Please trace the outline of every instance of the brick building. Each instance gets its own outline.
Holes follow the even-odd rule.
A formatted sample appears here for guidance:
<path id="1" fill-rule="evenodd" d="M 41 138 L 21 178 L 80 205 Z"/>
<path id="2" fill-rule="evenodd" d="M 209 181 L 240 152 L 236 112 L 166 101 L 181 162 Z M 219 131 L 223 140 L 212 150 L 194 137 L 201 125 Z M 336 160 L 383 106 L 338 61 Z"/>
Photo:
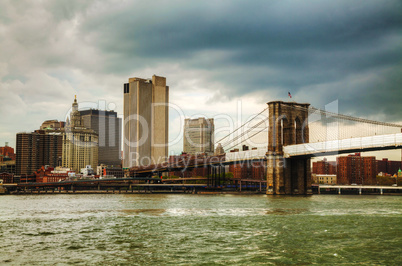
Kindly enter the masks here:
<path id="1" fill-rule="evenodd" d="M 4 158 L 9 158 L 9 160 L 15 160 L 16 158 L 16 156 L 14 152 L 14 148 L 8 146 L 6 141 L 6 145 L 4 147 L 0 147 L 0 161 L 4 161 L 8 160 Z"/>
<path id="2" fill-rule="evenodd" d="M 31 174 L 27 175 L 28 174 L 23 174 L 19 176 L 14 176 L 14 181 L 16 183 L 32 183 L 36 182 L 36 178 L 35 174 Z M 18 180 L 16 181 L 15 179 L 17 178 L 18 179 L 19 177 L 19 182 Z"/>
<path id="3" fill-rule="evenodd" d="M 36 171 L 35 172 L 35 182 L 41 182 L 45 183 L 52 182 L 57 182 L 65 180 L 68 178 L 70 174 L 75 174 L 75 172 L 70 170 L 71 169 L 55 168 L 46 166 L 42 166 L 41 168 Z"/>
<path id="4" fill-rule="evenodd" d="M 206 177 L 208 174 L 208 169 L 205 167 L 200 167 L 198 168 L 190 168 L 182 170 L 178 170 L 169 172 L 169 176 L 176 176 L 181 178 L 200 177 Z"/>
<path id="5" fill-rule="evenodd" d="M 355 154 L 347 156 L 342 156 L 337 158 L 337 183 L 340 184 L 376 184 L 377 166 L 375 157 L 361 157 L 359 152 Z"/>
<path id="6" fill-rule="evenodd" d="M 336 175 L 337 168 L 337 164 L 336 161 L 327 161 L 327 159 L 325 158 L 321 161 L 313 162 L 313 166 L 312 173 L 320 175 Z"/>
<path id="7" fill-rule="evenodd" d="M 233 178 L 238 179 L 242 178 L 243 179 L 251 179 L 262 180 L 266 179 L 266 162 L 258 161 L 247 161 L 245 160 L 241 161 L 245 153 L 249 153 L 250 154 L 254 152 L 258 152 L 257 148 L 252 148 L 250 151 L 249 146 L 243 145 L 242 147 L 242 151 L 239 151 L 239 149 L 234 149 L 227 153 L 226 154 L 226 159 L 230 158 L 236 160 L 237 157 L 241 162 L 229 165 L 229 172 L 233 173 Z"/>
<path id="8" fill-rule="evenodd" d="M 376 177 L 378 172 L 377 170 L 376 157 L 372 156 L 368 157 L 362 157 L 362 172 L 361 170 L 362 176 L 362 184 L 376 184 Z"/>
<path id="9" fill-rule="evenodd" d="M 254 161 L 256 162 L 244 162 L 236 164 L 229 165 L 229 172 L 233 173 L 233 178 L 238 179 L 242 178 L 243 179 L 251 179 L 262 180 L 266 178 L 266 168 L 264 162 Z"/>
<path id="10" fill-rule="evenodd" d="M 59 131 L 52 131 L 38 130 L 31 133 L 17 133 L 16 138 L 16 148 L 17 152 L 16 161 L 16 175 L 28 175 L 33 174 L 36 170 L 45 165 L 53 167 L 60 165 L 62 156 L 62 133 Z"/>
<path id="11" fill-rule="evenodd" d="M 179 168 L 183 166 L 193 166 L 198 164 L 202 165 L 210 159 L 215 158 L 219 160 L 220 156 L 208 156 L 205 154 L 193 155 L 185 153 L 180 154 L 182 155 L 174 156 L 170 156 L 168 161 L 171 167 L 175 167 L 175 166 Z M 202 167 L 195 167 L 180 169 L 173 171 L 169 172 L 169 176 L 177 176 L 182 178 L 195 177 L 206 177 L 208 174 L 208 169 L 207 165 Z"/>
<path id="12" fill-rule="evenodd" d="M 252 174 L 252 169 L 246 162 L 242 162 L 242 163 L 233 164 L 229 165 L 229 172 L 233 173 L 233 177 L 234 179 L 247 178 L 251 178 Z"/>
<path id="13" fill-rule="evenodd" d="M 9 173 L 0 173 L 0 179 L 2 179 L 4 184 L 13 183 L 14 183 L 14 175 Z"/>
<path id="14" fill-rule="evenodd" d="M 9 160 L 1 162 L 0 163 L 0 172 L 3 172 L 15 174 L 16 172 L 16 161 L 14 160 Z"/>
<path id="15" fill-rule="evenodd" d="M 124 170 L 122 168 L 112 167 L 107 167 L 102 170 L 102 176 L 113 176 L 117 178 L 124 178 Z"/>
<path id="16" fill-rule="evenodd" d="M 383 160 L 378 160 L 376 161 L 377 165 L 377 173 L 383 172 L 381 173 L 386 174 L 392 175 L 397 174 L 399 170 L 401 167 L 401 161 L 390 161 L 386 158 L 381 159 Z"/>

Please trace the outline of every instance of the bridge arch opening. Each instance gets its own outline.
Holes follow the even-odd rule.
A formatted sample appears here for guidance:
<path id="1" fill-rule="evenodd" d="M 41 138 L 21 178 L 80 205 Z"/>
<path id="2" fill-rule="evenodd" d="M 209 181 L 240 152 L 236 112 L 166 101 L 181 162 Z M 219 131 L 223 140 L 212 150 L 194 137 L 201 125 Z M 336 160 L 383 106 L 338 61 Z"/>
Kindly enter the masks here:
<path id="1" fill-rule="evenodd" d="M 303 128 L 301 120 L 300 121 L 299 117 L 296 117 L 295 121 L 294 122 L 294 144 L 299 144 L 303 143 L 304 138 L 303 137 Z"/>
<path id="2" fill-rule="evenodd" d="M 278 126 L 280 129 L 280 134 L 281 142 L 282 146 L 291 145 L 292 143 L 292 127 L 293 129 L 291 122 L 285 117 L 287 116 L 283 116 L 280 120 L 280 122 Z"/>

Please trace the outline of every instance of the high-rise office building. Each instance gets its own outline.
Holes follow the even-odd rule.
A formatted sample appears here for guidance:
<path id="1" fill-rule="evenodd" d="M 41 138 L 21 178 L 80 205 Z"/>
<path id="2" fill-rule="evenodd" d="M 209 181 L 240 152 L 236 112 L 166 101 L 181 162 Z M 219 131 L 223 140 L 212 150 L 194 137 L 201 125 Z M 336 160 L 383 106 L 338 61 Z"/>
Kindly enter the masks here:
<path id="1" fill-rule="evenodd" d="M 102 164 L 110 166 L 116 166 L 121 165 L 120 155 L 121 145 L 121 118 L 117 118 L 117 113 L 113 111 L 97 110 L 90 109 L 92 110 L 87 110 L 79 111 L 81 115 L 84 127 L 94 130 L 98 135 L 98 164 Z"/>
<path id="2" fill-rule="evenodd" d="M 95 168 L 98 164 L 98 134 L 94 130 L 84 127 L 81 115 L 78 109 L 78 105 L 76 97 L 72 105 L 72 110 L 70 114 L 70 119 L 67 119 L 65 129 L 64 129 L 62 149 L 62 166 L 71 169 L 77 173 L 79 173 L 81 168 L 85 168 L 87 164 Z"/>
<path id="3" fill-rule="evenodd" d="M 62 132 L 59 130 L 38 130 L 31 133 L 17 133 L 16 138 L 16 175 L 29 175 L 31 174 L 43 166 L 48 165 L 52 167 L 58 166 L 61 164 L 62 154 Z"/>
<path id="4" fill-rule="evenodd" d="M 185 119 L 184 127 L 183 146 L 183 152 L 190 154 L 198 154 L 205 153 L 211 156 L 214 152 L 214 119 L 206 119 L 201 117 L 196 119 Z"/>
<path id="5" fill-rule="evenodd" d="M 123 149 L 124 153 L 123 166 L 125 168 L 155 164 L 167 161 L 168 155 L 168 114 L 169 88 L 166 84 L 166 78 L 153 75 L 152 79 L 130 78 L 128 83 L 124 83 L 124 144 Z"/>

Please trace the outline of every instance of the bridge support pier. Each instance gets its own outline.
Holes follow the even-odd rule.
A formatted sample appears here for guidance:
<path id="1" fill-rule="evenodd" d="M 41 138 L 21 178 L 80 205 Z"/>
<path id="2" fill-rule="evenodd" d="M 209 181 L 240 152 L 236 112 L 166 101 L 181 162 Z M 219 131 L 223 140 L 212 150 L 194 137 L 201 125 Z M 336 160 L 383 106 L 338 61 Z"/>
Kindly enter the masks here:
<path id="1" fill-rule="evenodd" d="M 283 156 L 271 154 L 267 154 L 267 194 L 276 195 L 301 195 L 312 194 L 311 185 L 311 180 L 310 159 L 301 159 L 283 158 Z"/>
<path id="2" fill-rule="evenodd" d="M 309 143 L 308 114 L 308 110 L 309 104 L 303 104 L 292 102 L 273 101 L 268 103 L 269 114 L 268 117 L 269 121 L 268 142 L 267 165 L 267 194 L 278 195 L 303 195 L 312 194 L 311 185 L 311 175 L 310 158 L 299 157 L 295 158 L 284 158 L 283 146 L 305 143 Z"/>

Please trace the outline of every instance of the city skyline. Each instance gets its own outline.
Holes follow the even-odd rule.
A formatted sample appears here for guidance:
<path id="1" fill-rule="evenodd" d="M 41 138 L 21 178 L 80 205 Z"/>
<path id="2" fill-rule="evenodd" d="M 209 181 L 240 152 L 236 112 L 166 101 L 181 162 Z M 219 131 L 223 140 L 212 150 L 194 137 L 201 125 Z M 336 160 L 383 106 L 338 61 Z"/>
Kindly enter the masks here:
<path id="1" fill-rule="evenodd" d="M 0 2 L 0 208 L 3 240 L 0 262 L 13 265 L 38 264 L 128 265 L 200 264 L 249 265 L 260 264 L 324 264 L 401 265 L 402 167 L 402 0 L 219 0 L 199 1 L 177 0 L 5 0 Z"/>
<path id="2" fill-rule="evenodd" d="M 94 102 L 105 101 L 107 107 L 111 104 L 120 116 L 123 112 L 122 81 L 131 76 L 150 76 L 157 74 L 167 77 L 171 88 L 171 102 L 182 108 L 188 118 L 202 115 L 209 117 L 225 112 L 237 123 L 238 101 L 242 102 L 243 120 L 262 109 L 269 100 L 287 100 L 289 91 L 296 102 L 308 102 L 319 108 L 338 99 L 340 112 L 383 121 L 401 122 L 399 107 L 402 97 L 399 93 L 402 57 L 401 48 L 401 3 L 397 1 L 365 1 L 364 5 L 347 1 L 291 2 L 286 1 L 267 3 L 254 2 L 230 4 L 224 2 L 219 4 L 171 2 L 168 9 L 164 3 L 131 4 L 122 2 L 118 4 L 90 2 L 48 3 L 29 3 L 21 10 L 16 3 L 1 3 L 1 42 L 4 53 L 0 56 L 0 113 L 4 116 L 0 128 L 0 141 L 15 147 L 16 132 L 35 130 L 37 124 L 46 119 L 63 120 L 69 107 L 69 99 L 77 93 L 82 101 Z M 155 22 L 143 14 L 131 19 L 127 14 L 138 8 L 154 11 L 162 19 Z M 179 135 L 179 129 L 170 126 L 169 136 Z M 178 115 L 171 114 L 170 124 L 179 123 Z M 182 147 L 178 145 L 171 150 L 178 154 Z M 217 119 L 215 128 L 223 125 Z M 150 35 L 160 41 L 151 42 Z"/>

